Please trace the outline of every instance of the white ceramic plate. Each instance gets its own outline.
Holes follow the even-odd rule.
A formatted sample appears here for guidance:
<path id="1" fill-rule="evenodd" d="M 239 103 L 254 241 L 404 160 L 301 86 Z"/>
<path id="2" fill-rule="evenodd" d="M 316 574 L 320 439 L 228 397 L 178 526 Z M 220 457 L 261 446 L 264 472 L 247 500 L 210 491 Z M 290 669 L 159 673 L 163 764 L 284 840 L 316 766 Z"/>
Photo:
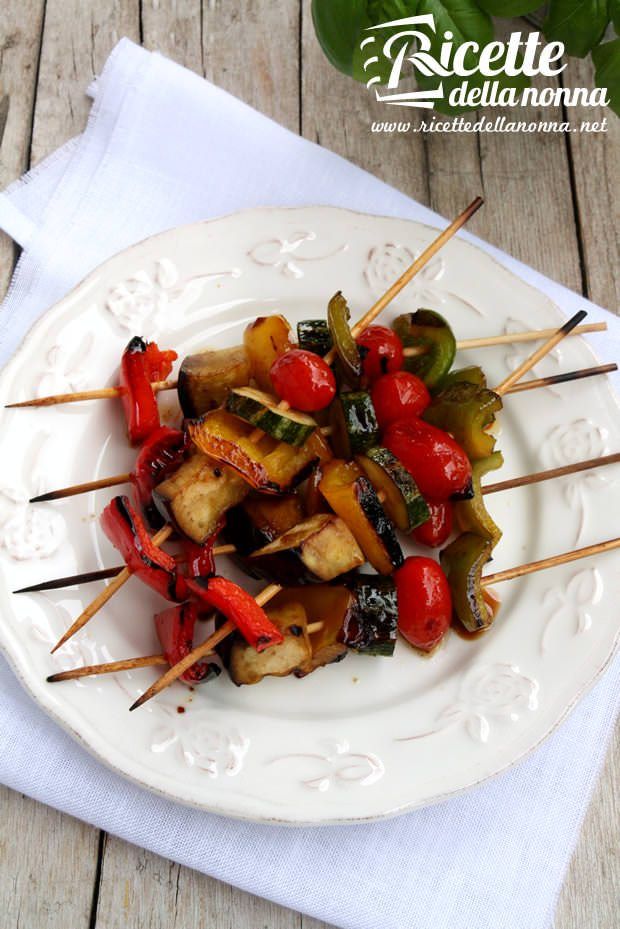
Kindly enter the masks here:
<path id="1" fill-rule="evenodd" d="M 320 824 L 374 819 L 430 803 L 477 784 L 522 758 L 556 726 L 610 660 L 618 633 L 619 555 L 611 554 L 502 584 L 503 611 L 491 632 L 478 642 L 465 641 L 453 633 L 431 660 L 423 660 L 401 641 L 392 660 L 354 656 L 303 679 L 268 679 L 254 687 L 236 688 L 224 675 L 192 693 L 179 683 L 132 715 L 127 706 L 156 678 L 157 669 L 54 685 L 44 683 L 51 671 L 157 651 L 152 617 L 158 598 L 134 579 L 55 657 L 48 649 L 102 586 L 96 584 L 52 593 L 13 596 L 10 591 L 41 579 L 118 563 L 119 557 L 100 531 L 97 517 L 114 492 L 110 490 L 51 504 L 27 505 L 33 493 L 129 470 L 132 463 L 118 401 L 91 402 L 46 409 L 2 412 L 0 507 L 0 643 L 32 697 L 99 758 L 133 780 L 168 797 L 226 815 L 270 822 Z M 328 296 L 342 288 L 358 317 L 435 235 L 428 226 L 327 208 L 257 210 L 165 232 L 111 258 L 43 317 L 0 377 L 0 402 L 115 383 L 120 355 L 131 334 L 141 334 L 183 354 L 205 347 L 238 344 L 245 324 L 259 315 L 282 311 L 291 322 L 324 315 Z M 554 326 L 561 317 L 551 303 L 472 245 L 453 239 L 384 314 L 385 323 L 404 310 L 427 306 L 446 314 L 459 338 Z M 489 509 L 505 531 L 494 560 L 494 571 L 617 535 L 616 515 L 620 509 L 620 469 L 608 468 L 489 497 Z M 505 456 L 504 478 L 591 457 L 620 447 L 620 414 L 604 378 L 507 397 L 498 444 Z M 463 352 L 458 363 L 481 362 L 493 385 L 532 350 L 522 345 Z M 582 339 L 572 337 L 540 364 L 535 376 L 592 365 L 594 356 Z M 165 422 L 177 417 L 176 397 L 168 392 L 161 401 Z"/>

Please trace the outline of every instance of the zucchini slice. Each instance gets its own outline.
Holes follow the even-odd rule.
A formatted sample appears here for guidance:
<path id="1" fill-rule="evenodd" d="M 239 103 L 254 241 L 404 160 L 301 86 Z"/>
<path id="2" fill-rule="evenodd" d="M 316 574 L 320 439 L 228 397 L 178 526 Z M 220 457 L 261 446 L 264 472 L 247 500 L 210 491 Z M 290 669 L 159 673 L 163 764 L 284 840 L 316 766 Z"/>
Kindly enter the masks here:
<path id="1" fill-rule="evenodd" d="M 279 401 L 276 397 L 252 388 L 246 387 L 231 390 L 226 399 L 225 407 L 230 412 L 276 439 L 294 446 L 301 446 L 318 426 L 309 415 L 292 410 L 278 410 Z"/>
<path id="2" fill-rule="evenodd" d="M 317 514 L 292 528 L 275 540 L 251 554 L 251 558 L 262 560 L 285 554 L 295 562 L 300 561 L 306 570 L 298 580 L 306 580 L 309 571 L 309 580 L 328 581 L 353 570 L 365 562 L 365 558 L 349 528 L 343 520 L 332 514 Z M 281 582 L 286 579 L 275 577 Z"/>
<path id="3" fill-rule="evenodd" d="M 265 493 L 283 493 L 295 484 L 304 480 L 316 462 L 326 455 L 324 437 L 315 431 L 302 446 L 296 447 L 277 441 L 268 435 L 257 444 L 249 439 L 254 427 L 224 410 L 215 410 L 198 419 L 188 421 L 187 428 L 193 442 L 204 454 L 235 469 L 250 486 Z"/>
<path id="4" fill-rule="evenodd" d="M 405 347 L 414 347 L 424 349 L 424 354 L 405 358 L 405 368 L 420 377 L 432 391 L 439 385 L 450 369 L 456 353 L 456 340 L 448 323 L 440 314 L 428 309 L 420 309 L 415 312 L 401 315 L 393 321 L 393 328 Z"/>
<path id="5" fill-rule="evenodd" d="M 284 639 L 280 644 L 270 647 L 259 653 L 240 637 L 236 638 L 231 649 L 229 663 L 229 673 L 234 683 L 238 685 L 259 683 L 265 676 L 282 677 L 295 672 L 304 673 L 310 666 L 312 651 L 307 632 L 307 618 L 302 604 L 293 602 L 279 607 L 270 606 L 266 611 L 270 619 L 283 633 Z"/>
<path id="6" fill-rule="evenodd" d="M 299 348 L 323 356 L 331 350 L 333 344 L 327 321 L 323 319 L 317 319 L 315 320 L 306 320 L 302 321 L 297 324 L 297 333 Z"/>
<path id="7" fill-rule="evenodd" d="M 430 514 L 429 509 L 412 476 L 389 450 L 383 447 L 377 446 L 366 450 L 364 455 L 356 456 L 356 460 L 368 477 L 377 493 L 384 493 L 383 506 L 389 517 L 401 531 L 408 533 L 429 519 Z"/>
<path id="8" fill-rule="evenodd" d="M 382 656 L 391 656 L 395 648 L 398 631 L 398 608 L 395 581 L 390 577 L 367 575 L 360 575 L 352 581 L 353 604 L 345 619 L 343 626 L 343 640 L 348 647 L 362 654 Z"/>
<path id="9" fill-rule="evenodd" d="M 199 452 L 194 452 L 178 469 L 172 476 L 158 485 L 153 492 L 153 497 L 158 509 L 166 520 L 171 519 L 178 528 L 193 541 L 200 544 L 213 534 L 227 510 L 239 503 L 248 493 L 249 487 L 235 471 L 218 464 Z"/>
<path id="10" fill-rule="evenodd" d="M 273 363 L 286 351 L 293 347 L 290 337 L 291 330 L 289 324 L 283 316 L 277 314 L 267 317 L 259 317 L 252 323 L 248 325 L 244 333 L 244 344 L 247 351 L 252 376 L 259 388 L 270 393 L 274 389 L 271 381 L 270 372 Z"/>
<path id="11" fill-rule="evenodd" d="M 330 407 L 330 420 L 332 428 L 331 442 L 335 452 L 339 457 L 348 459 L 377 444 L 379 437 L 379 427 L 373 404 L 369 393 L 360 390 L 341 393 L 335 398 Z"/>
<path id="12" fill-rule="evenodd" d="M 248 354 L 243 345 L 216 351 L 207 351 L 186 356 L 183 361 L 179 372 L 178 383 L 178 394 L 180 405 L 185 417 L 197 417 L 222 404 L 231 388 L 249 385 L 251 374 Z"/>
<path id="13" fill-rule="evenodd" d="M 370 563 L 378 573 L 388 575 L 403 563 L 403 555 L 393 524 L 386 514 L 371 483 L 355 462 L 334 459 L 323 466 L 323 477 L 319 486 L 321 492 L 331 507 L 347 524 Z"/>

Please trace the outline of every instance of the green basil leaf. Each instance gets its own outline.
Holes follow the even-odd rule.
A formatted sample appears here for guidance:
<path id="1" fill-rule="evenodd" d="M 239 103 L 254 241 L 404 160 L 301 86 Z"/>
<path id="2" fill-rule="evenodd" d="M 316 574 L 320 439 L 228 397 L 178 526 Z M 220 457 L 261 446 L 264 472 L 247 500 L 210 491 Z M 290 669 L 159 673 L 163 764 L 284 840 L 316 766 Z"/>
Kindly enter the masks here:
<path id="1" fill-rule="evenodd" d="M 510 18 L 525 15 L 532 12 L 541 6 L 541 0 L 478 0 L 478 5 L 491 16 L 506 18 Z"/>
<path id="2" fill-rule="evenodd" d="M 366 36 L 368 27 L 413 15 L 416 11 L 418 0 L 312 0 L 312 17 L 317 38 L 326 56 L 334 67 L 361 82 L 367 82 L 370 77 L 377 76 L 382 84 L 389 79 L 392 63 L 379 54 L 379 61 L 367 70 L 364 65 L 371 52 L 360 48 L 360 44 Z M 381 30 L 382 42 L 398 29 Z"/>
<path id="3" fill-rule="evenodd" d="M 603 43 L 593 50 L 592 57 L 595 68 L 595 77 L 597 86 L 607 88 L 611 108 L 620 116 L 620 37 L 611 41 Z"/>
<path id="4" fill-rule="evenodd" d="M 431 46 L 429 54 L 438 60 L 444 32 L 449 29 L 453 34 L 453 51 L 466 42 L 471 41 L 477 42 L 481 48 L 493 40 L 493 25 L 489 14 L 483 10 L 472 0 L 420 0 L 418 14 L 433 13 L 437 32 L 427 31 Z M 416 80 L 419 87 L 426 90 L 438 88 L 439 84 L 443 85 L 444 99 L 434 104 L 434 109 L 445 114 L 453 114 L 480 108 L 478 103 L 468 106 L 452 106 L 448 101 L 451 92 L 464 84 L 464 78 L 454 75 L 446 77 L 435 76 L 429 77 L 417 74 Z M 491 79 L 476 73 L 467 78 L 468 90 L 481 87 L 485 83 L 494 84 L 499 88 L 514 87 L 521 91 L 530 83 L 528 78 L 521 74 L 510 78 L 503 73 Z M 467 69 L 475 68 L 479 60 L 479 54 L 468 48 L 464 61 Z M 452 67 L 453 53 L 447 66 L 449 71 Z M 501 59 L 493 65 L 499 68 L 501 64 Z"/>
<path id="5" fill-rule="evenodd" d="M 600 41 L 609 21 L 608 0 L 551 0 L 548 14 L 543 27 L 545 37 L 550 41 L 563 41 L 567 54 L 584 58 Z"/>
<path id="6" fill-rule="evenodd" d="M 620 0 L 609 0 L 609 14 L 610 18 L 613 23 L 616 34 L 620 36 Z"/>

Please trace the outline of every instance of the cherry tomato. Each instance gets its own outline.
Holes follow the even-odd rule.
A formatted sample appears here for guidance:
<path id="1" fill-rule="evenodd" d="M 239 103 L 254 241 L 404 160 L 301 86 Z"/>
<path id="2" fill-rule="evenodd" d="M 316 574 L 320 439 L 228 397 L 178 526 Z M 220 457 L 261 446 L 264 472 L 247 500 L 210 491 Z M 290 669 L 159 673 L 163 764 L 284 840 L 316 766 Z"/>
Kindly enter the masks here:
<path id="1" fill-rule="evenodd" d="M 398 623 L 400 632 L 414 647 L 426 651 L 432 650 L 442 638 L 451 624 L 452 612 L 452 603 L 450 589 L 445 575 L 438 563 L 429 558 L 412 556 L 407 558 L 404 563 L 394 574 L 397 591 L 399 618 Z"/>
<path id="2" fill-rule="evenodd" d="M 380 427 L 384 429 L 393 422 L 414 416 L 419 417 L 430 403 L 431 399 L 428 389 L 422 380 L 415 375 L 406 371 L 397 371 L 381 376 L 373 385 L 371 391 L 372 400 Z"/>
<path id="3" fill-rule="evenodd" d="M 287 402 L 293 408 L 301 411 L 310 412 L 321 410 L 330 404 L 336 394 L 336 384 L 333 372 L 324 360 L 318 355 L 312 352 L 300 349 L 291 349 L 283 354 L 275 361 L 270 370 L 270 376 L 274 387 L 279 397 Z"/>
<path id="4" fill-rule="evenodd" d="M 414 418 L 390 424 L 383 437 L 383 443 L 401 462 L 414 478 L 422 494 L 429 500 L 444 501 L 467 490 L 471 482 L 471 466 L 466 454 L 449 434 L 419 419 Z"/>
<path id="5" fill-rule="evenodd" d="M 418 543 L 434 548 L 441 546 L 451 534 L 453 525 L 453 505 L 448 501 L 442 502 L 426 501 L 430 511 L 430 518 L 414 530 L 412 534 L 414 538 Z"/>
<path id="6" fill-rule="evenodd" d="M 403 345 L 397 334 L 386 326 L 368 326 L 356 339 L 357 344 L 361 349 L 363 373 L 368 381 L 372 382 L 382 375 L 397 371 L 402 367 L 403 359 Z"/>

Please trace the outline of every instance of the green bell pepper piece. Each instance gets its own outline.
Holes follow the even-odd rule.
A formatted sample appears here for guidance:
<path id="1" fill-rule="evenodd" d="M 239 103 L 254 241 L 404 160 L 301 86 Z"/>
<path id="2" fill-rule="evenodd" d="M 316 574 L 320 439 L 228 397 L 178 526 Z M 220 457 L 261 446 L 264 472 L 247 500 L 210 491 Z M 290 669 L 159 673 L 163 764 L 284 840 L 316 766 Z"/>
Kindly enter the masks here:
<path id="1" fill-rule="evenodd" d="M 350 312 L 345 299 L 341 292 L 337 292 L 329 301 L 327 315 L 328 327 L 346 382 L 352 387 L 359 387 L 362 371 L 362 361 L 358 346 L 349 327 Z"/>
<path id="2" fill-rule="evenodd" d="M 473 497 L 468 500 L 459 501 L 454 504 L 454 515 L 457 525 L 462 532 L 472 532 L 492 542 L 493 548 L 499 541 L 503 533 L 487 511 L 482 491 L 481 482 L 482 477 L 490 471 L 500 468 L 503 464 L 503 457 L 500 451 L 495 451 L 491 456 L 474 462 L 472 466 L 472 481 Z"/>
<path id="3" fill-rule="evenodd" d="M 405 347 L 415 347 L 425 350 L 422 354 L 405 358 L 405 368 L 422 379 L 431 391 L 439 386 L 453 363 L 456 351 L 456 340 L 448 323 L 440 314 L 428 309 L 420 309 L 413 313 L 404 314 L 394 319 L 393 328 Z"/>
<path id="4" fill-rule="evenodd" d="M 472 365 L 449 372 L 442 381 L 440 387 L 442 391 L 455 383 L 465 382 L 474 384 L 481 387 L 487 387 L 486 376 L 483 371 L 479 366 Z"/>
<path id="5" fill-rule="evenodd" d="M 494 615 L 485 602 L 481 580 L 483 568 L 490 559 L 493 546 L 492 542 L 473 533 L 466 532 L 460 535 L 440 553 L 440 562 L 447 578 L 451 593 L 454 613 L 462 625 L 471 633 L 487 628 L 493 623 Z"/>
<path id="6" fill-rule="evenodd" d="M 488 389 L 464 381 L 455 383 L 440 392 L 433 400 L 423 415 L 423 419 L 435 426 L 451 434 L 457 442 L 464 450 L 472 462 L 493 455 L 496 438 L 485 429 L 494 423 L 496 412 L 502 409 L 502 401 L 499 395 Z"/>

